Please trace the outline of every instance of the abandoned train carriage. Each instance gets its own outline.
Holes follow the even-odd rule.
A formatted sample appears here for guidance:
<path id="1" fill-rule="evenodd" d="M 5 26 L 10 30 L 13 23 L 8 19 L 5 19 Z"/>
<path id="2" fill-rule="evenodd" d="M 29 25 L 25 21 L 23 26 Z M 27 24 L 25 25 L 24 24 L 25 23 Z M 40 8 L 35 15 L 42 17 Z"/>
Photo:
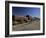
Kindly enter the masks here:
<path id="1" fill-rule="evenodd" d="M 32 17 L 28 15 L 24 16 L 12 16 L 12 20 L 15 21 L 22 23 L 27 22 L 31 22 L 32 21 Z"/>

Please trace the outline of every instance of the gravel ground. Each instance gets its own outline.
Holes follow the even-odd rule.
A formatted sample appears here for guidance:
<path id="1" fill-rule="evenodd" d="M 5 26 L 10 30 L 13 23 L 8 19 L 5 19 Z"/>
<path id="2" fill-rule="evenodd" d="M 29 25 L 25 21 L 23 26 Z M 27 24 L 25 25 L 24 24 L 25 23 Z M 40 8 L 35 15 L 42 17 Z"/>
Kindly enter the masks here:
<path id="1" fill-rule="evenodd" d="M 13 25 L 12 28 L 13 31 L 19 31 L 30 30 L 40 30 L 40 21 L 34 21 L 30 22 L 21 24 Z"/>

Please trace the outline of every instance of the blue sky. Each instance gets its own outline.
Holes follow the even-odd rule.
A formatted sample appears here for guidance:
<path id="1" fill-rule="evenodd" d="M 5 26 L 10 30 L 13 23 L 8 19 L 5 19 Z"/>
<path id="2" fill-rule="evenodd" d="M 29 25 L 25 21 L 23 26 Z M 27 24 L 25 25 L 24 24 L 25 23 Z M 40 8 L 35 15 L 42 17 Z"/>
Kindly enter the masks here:
<path id="1" fill-rule="evenodd" d="M 18 16 L 22 16 L 29 15 L 35 17 L 40 17 L 40 8 L 36 8 L 30 7 L 12 7 L 12 14 L 16 16 L 17 15 Z"/>

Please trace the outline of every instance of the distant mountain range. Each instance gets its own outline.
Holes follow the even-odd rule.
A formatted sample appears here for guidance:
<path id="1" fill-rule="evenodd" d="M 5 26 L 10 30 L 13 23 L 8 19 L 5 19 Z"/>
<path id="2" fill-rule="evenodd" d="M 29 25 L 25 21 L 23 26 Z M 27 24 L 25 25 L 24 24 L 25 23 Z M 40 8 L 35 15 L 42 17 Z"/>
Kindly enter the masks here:
<path id="1" fill-rule="evenodd" d="M 40 18 L 34 17 L 32 19 L 33 21 L 40 20 Z"/>

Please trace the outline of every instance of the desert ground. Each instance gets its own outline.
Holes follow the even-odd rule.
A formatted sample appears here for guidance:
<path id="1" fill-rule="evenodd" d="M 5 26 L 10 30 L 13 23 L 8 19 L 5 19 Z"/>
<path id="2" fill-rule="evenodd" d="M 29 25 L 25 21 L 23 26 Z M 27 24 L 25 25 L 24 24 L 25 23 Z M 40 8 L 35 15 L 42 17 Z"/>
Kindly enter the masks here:
<path id="1" fill-rule="evenodd" d="M 20 31 L 31 30 L 40 30 L 40 20 L 37 20 L 33 21 L 21 24 L 17 24 L 12 26 L 12 31 Z"/>

